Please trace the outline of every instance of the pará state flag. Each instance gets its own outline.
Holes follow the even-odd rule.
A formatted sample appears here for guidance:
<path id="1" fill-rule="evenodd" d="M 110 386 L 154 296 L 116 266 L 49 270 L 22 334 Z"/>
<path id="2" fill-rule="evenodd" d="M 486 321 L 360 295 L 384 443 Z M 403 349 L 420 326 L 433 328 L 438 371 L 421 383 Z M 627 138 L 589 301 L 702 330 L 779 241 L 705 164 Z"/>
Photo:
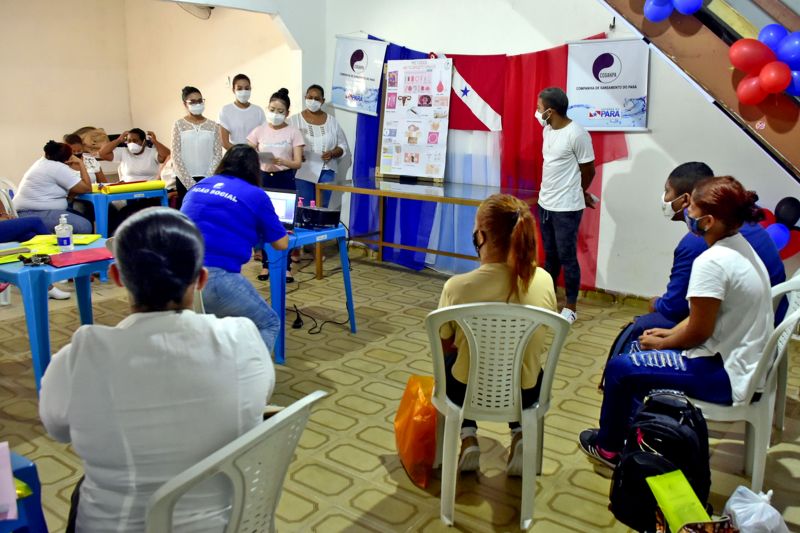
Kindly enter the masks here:
<path id="1" fill-rule="evenodd" d="M 502 115 L 504 104 L 506 69 L 506 55 L 456 55 L 446 54 L 446 57 L 453 59 L 453 73 L 449 128 L 459 130 L 502 131 Z"/>

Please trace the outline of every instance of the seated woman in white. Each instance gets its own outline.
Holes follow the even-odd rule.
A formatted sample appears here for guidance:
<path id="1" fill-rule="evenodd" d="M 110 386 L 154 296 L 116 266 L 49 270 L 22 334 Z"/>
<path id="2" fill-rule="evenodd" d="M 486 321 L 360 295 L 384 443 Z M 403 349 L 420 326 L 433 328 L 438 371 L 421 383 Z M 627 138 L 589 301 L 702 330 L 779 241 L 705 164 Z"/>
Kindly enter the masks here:
<path id="1" fill-rule="evenodd" d="M 158 141 L 154 132 L 148 131 L 146 135 L 144 131 L 139 128 L 134 128 L 119 135 L 116 139 L 105 144 L 101 147 L 98 156 L 104 160 L 119 163 L 118 173 L 120 182 L 147 181 L 156 179 L 161 165 L 170 156 L 170 149 Z M 147 145 L 148 139 L 152 143 L 152 147 Z M 126 143 L 124 148 L 119 145 Z"/>
<path id="2" fill-rule="evenodd" d="M 117 262 L 109 269 L 110 279 L 127 290 L 132 313 L 115 327 L 99 325 L 81 326 L 68 344 L 54 356 L 41 382 L 40 417 L 47 432 L 58 441 L 71 443 L 84 465 L 85 478 L 73 498 L 75 532 L 111 531 L 143 532 L 147 499 L 167 481 L 260 423 L 263 409 L 275 386 L 274 368 L 256 327 L 249 319 L 195 314 L 192 310 L 194 291 L 204 287 L 208 273 L 203 267 L 204 247 L 201 233 L 186 216 L 170 208 L 155 207 L 136 213 L 119 227 L 112 247 Z M 185 495 L 174 509 L 175 531 L 222 532 L 225 528 L 230 500 L 229 484 L 222 478 L 211 478 Z"/>

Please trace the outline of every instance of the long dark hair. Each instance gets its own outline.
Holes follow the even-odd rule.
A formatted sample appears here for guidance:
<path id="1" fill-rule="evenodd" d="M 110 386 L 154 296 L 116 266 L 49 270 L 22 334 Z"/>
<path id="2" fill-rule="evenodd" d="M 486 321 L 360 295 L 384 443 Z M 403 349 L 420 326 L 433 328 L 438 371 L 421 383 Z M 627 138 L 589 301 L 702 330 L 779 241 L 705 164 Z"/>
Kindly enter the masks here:
<path id="1" fill-rule="evenodd" d="M 200 231 L 187 216 L 176 210 L 163 207 L 152 207 L 136 213 L 121 224 L 115 234 L 113 247 L 117 265 L 124 285 L 133 296 L 134 306 L 150 311 L 165 310 L 170 303 L 181 303 L 189 286 L 197 280 L 203 265 L 204 255 L 204 242 Z"/>
<path id="2" fill-rule="evenodd" d="M 230 148 L 220 162 L 215 170 L 215 174 L 237 177 L 255 186 L 259 186 L 261 181 L 261 175 L 258 154 L 254 148 L 247 144 L 236 144 Z"/>

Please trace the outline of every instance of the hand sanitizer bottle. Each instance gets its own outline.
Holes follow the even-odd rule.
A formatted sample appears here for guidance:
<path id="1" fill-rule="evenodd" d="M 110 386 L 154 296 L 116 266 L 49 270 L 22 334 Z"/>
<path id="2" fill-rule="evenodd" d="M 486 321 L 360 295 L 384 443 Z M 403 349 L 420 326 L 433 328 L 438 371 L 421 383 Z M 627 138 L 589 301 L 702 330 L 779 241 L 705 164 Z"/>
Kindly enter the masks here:
<path id="1" fill-rule="evenodd" d="M 315 200 L 311 200 L 310 202 L 310 206 L 311 208 L 315 208 L 316 206 L 316 202 Z"/>
<path id="2" fill-rule="evenodd" d="M 74 250 L 73 235 L 73 226 L 68 223 L 67 216 L 66 214 L 62 214 L 59 219 L 59 223 L 55 228 L 58 245 L 60 248 L 61 252 L 68 252 Z"/>

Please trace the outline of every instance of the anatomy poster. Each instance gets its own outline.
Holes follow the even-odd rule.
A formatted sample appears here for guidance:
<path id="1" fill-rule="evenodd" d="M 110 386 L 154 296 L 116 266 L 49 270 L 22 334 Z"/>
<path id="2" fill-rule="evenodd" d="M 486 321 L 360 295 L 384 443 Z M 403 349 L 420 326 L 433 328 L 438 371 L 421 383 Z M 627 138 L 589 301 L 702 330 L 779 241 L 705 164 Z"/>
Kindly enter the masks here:
<path id="1" fill-rule="evenodd" d="M 396 175 L 443 179 L 446 155 L 449 110 L 452 76 L 452 60 L 445 58 L 395 61 L 388 61 L 386 69 L 386 90 L 380 158 L 380 175 Z"/>

